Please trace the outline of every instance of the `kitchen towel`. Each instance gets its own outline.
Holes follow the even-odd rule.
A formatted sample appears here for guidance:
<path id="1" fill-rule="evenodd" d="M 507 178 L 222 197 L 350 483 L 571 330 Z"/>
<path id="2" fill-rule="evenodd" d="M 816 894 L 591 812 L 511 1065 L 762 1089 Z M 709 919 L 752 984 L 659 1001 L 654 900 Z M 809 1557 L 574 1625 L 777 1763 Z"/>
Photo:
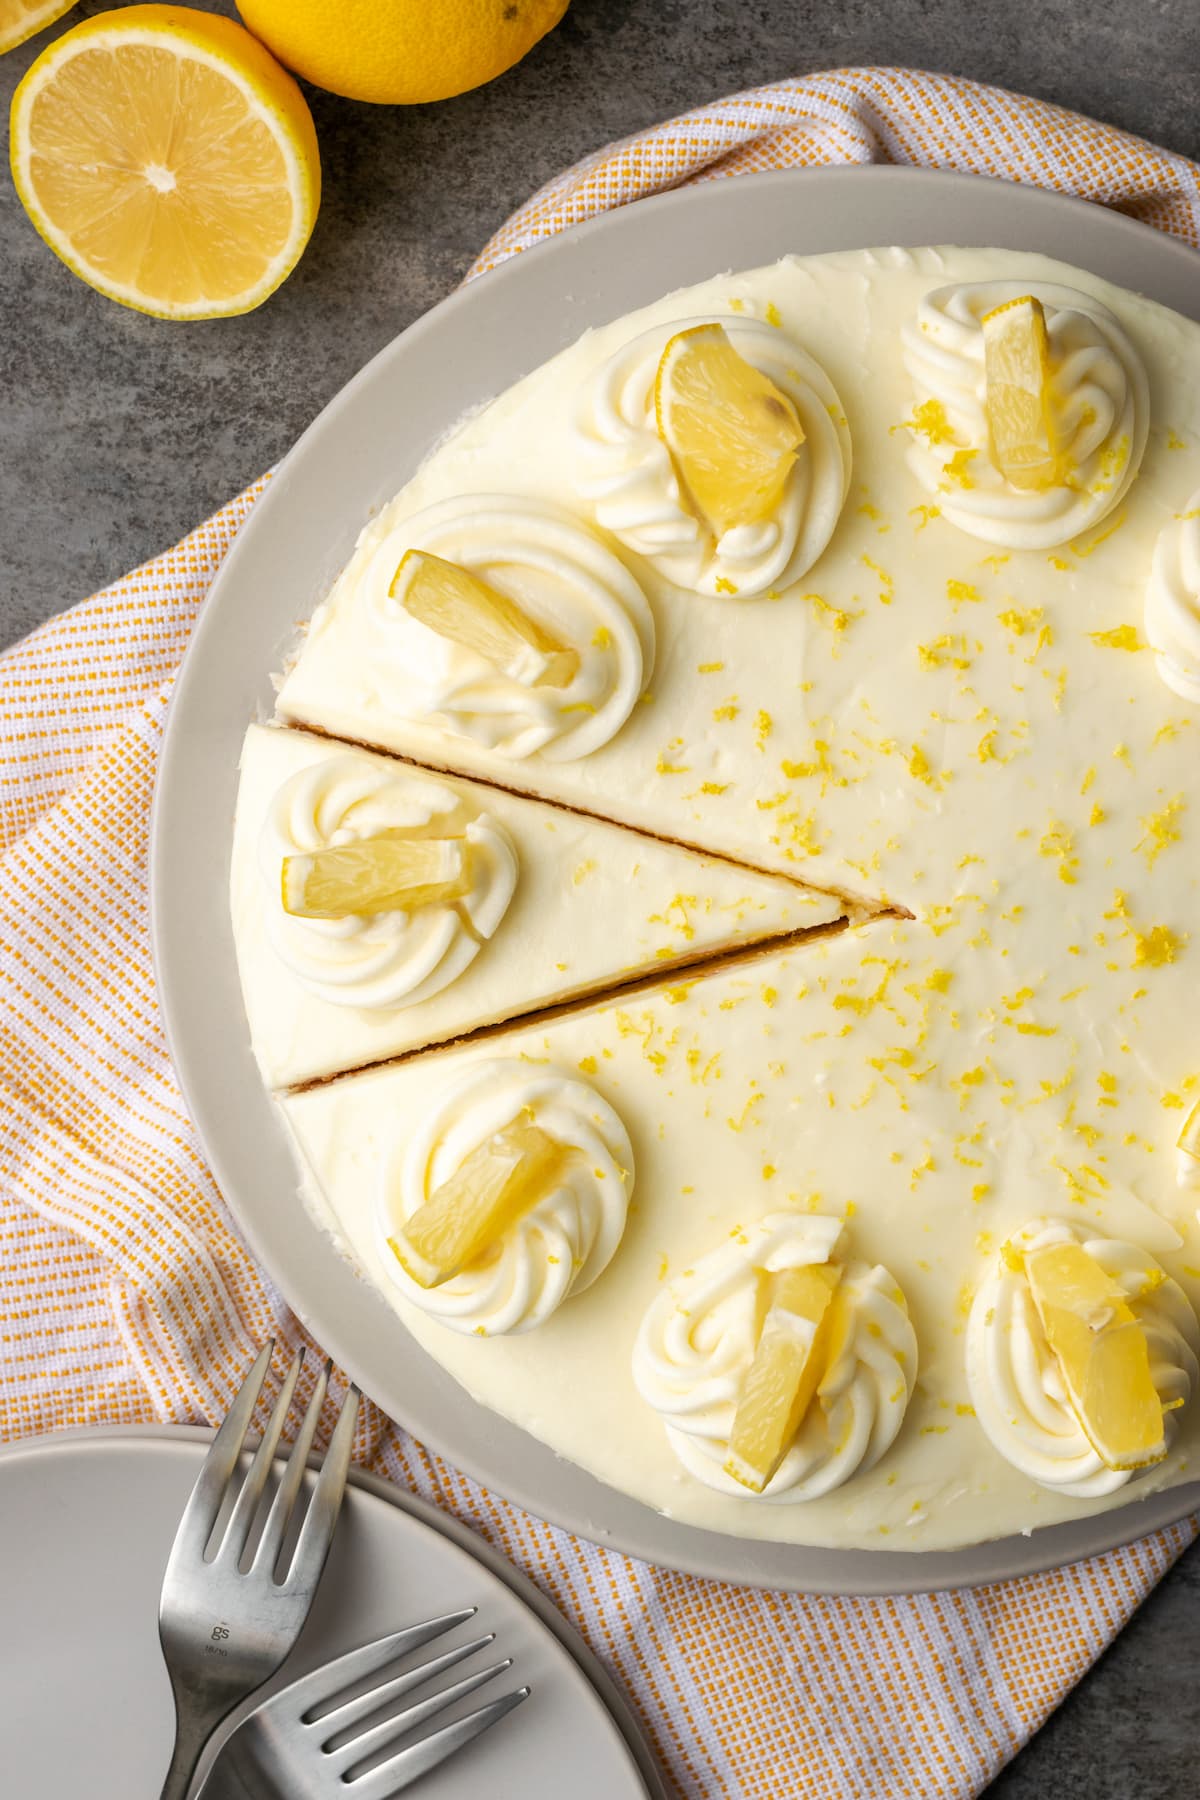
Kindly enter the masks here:
<path id="1" fill-rule="evenodd" d="M 171 685 L 208 587 L 263 484 L 258 483 L 163 556 L 49 622 L 0 658 L 0 1434 L 6 1438 L 105 1421 L 205 1422 L 222 1415 L 257 1344 L 277 1338 L 276 1378 L 306 1334 L 243 1244 L 210 1174 L 170 1064 L 157 1011 L 148 932 L 147 838 L 155 769 Z M 531 1576 L 587 1639 L 634 1700 L 674 1792 L 700 1800 L 861 1800 L 866 1797 L 975 1795 L 1040 1725 L 1194 1536 L 1196 1520 L 1073 1568 L 968 1592 L 873 1600 L 802 1597 L 737 1588 L 656 1569 L 543 1524 L 466 1478 L 367 1405 L 356 1460 L 463 1519 Z M 594 212 L 683 183 L 806 164 L 888 161 L 964 170 L 1083 195 L 1200 245 L 1200 167 L 1131 136 L 1037 100 L 922 71 L 861 68 L 807 75 L 708 105 L 597 152 L 538 192 L 491 240 L 472 276 Z M 315 1356 L 296 1396 L 293 1429 L 312 1386 Z"/>

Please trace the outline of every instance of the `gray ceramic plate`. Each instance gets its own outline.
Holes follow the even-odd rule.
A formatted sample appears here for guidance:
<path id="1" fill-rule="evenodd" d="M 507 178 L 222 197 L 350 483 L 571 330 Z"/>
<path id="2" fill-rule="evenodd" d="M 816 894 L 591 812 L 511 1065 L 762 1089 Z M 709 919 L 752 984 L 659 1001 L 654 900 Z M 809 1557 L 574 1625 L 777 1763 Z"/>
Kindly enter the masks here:
<path id="1" fill-rule="evenodd" d="M 1177 1488 L 1074 1523 L 953 1553 L 844 1552 L 748 1541 L 680 1525 L 615 1492 L 473 1401 L 415 1345 L 383 1300 L 372 1296 L 301 1211 L 289 1146 L 251 1061 L 225 897 L 238 753 L 246 722 L 273 710 L 270 674 L 348 556 L 368 510 L 387 501 L 452 422 L 594 326 L 725 268 L 766 264 L 786 253 L 945 242 L 1047 252 L 1200 318 L 1200 259 L 1186 246 L 1114 213 L 1049 193 L 963 176 L 873 167 L 781 173 L 712 182 L 608 213 L 538 247 L 446 300 L 392 343 L 341 392 L 293 449 L 238 539 L 211 592 L 174 693 L 159 776 L 152 845 L 153 930 L 160 995 L 175 1064 L 218 1180 L 250 1243 L 317 1338 L 388 1412 L 464 1470 L 542 1517 L 646 1559 L 717 1578 L 783 1589 L 868 1594 L 973 1584 L 1033 1571 L 1090 1555 L 1182 1517 L 1200 1503 L 1200 1485 Z"/>
<path id="2" fill-rule="evenodd" d="M 48 1800 L 120 1800 L 157 1793 L 170 1755 L 172 1715 L 170 1688 L 157 1641 L 157 1608 L 162 1575 L 185 1500 L 203 1462 L 211 1434 L 186 1428 L 118 1427 L 55 1434 L 8 1445 L 0 1453 L 0 1586 L 7 1621 L 20 1632 L 20 1654 L 10 1642 L 0 1707 L 5 1792 Z M 568 1768 L 574 1800 L 666 1800 L 661 1780 L 629 1710 L 596 1658 L 537 1590 L 467 1528 L 378 1479 L 354 1472 L 318 1598 L 296 1648 L 270 1687 L 275 1688 L 355 1645 L 460 1606 L 476 1606 L 476 1618 L 446 1639 L 446 1646 L 485 1631 L 496 1633 L 495 1653 L 514 1658 L 510 1685 L 527 1680 L 532 1695 L 513 1718 L 419 1784 L 423 1800 L 476 1800 L 520 1793 L 527 1800 L 559 1800 Z"/>

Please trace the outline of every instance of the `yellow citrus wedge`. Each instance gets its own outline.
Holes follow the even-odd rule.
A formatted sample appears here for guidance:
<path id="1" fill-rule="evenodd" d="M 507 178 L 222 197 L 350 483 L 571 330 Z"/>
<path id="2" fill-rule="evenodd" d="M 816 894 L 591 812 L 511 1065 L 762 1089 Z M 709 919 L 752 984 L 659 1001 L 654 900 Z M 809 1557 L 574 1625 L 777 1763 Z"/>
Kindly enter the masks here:
<path id="1" fill-rule="evenodd" d="M 427 552 L 409 549 L 401 559 L 389 592 L 413 618 L 442 636 L 474 652 L 503 673 L 527 686 L 566 687 L 578 672 L 579 654 L 558 642 L 509 597 L 463 567 Z"/>
<path id="2" fill-rule="evenodd" d="M 656 430 L 670 452 L 683 488 L 699 515 L 717 538 L 733 527 L 762 521 L 778 506 L 804 434 L 793 402 L 766 376 L 737 352 L 722 326 L 712 322 L 673 335 L 664 348 L 655 381 Z"/>
<path id="3" fill-rule="evenodd" d="M 283 911 L 293 916 L 323 919 L 351 916 L 367 916 L 390 911 L 414 911 L 425 907 L 448 904 L 464 896 L 470 889 L 470 847 L 461 839 L 417 839 L 397 832 L 282 859 L 281 884 Z"/>
<path id="4" fill-rule="evenodd" d="M 832 1301 L 841 1276 L 840 1265 L 825 1264 L 782 1271 L 772 1276 L 767 1311 L 752 1362 L 744 1378 L 736 1408 L 725 1471 L 751 1492 L 761 1492 L 775 1473 L 801 1425 L 827 1365 L 833 1314 Z"/>
<path id="5" fill-rule="evenodd" d="M 68 267 L 99 292 L 132 308 L 170 319 L 208 318 L 245 312 L 261 304 L 290 273 L 308 241 L 321 197 L 319 155 L 311 115 L 297 84 L 241 25 L 222 17 L 172 5 L 135 5 L 97 15 L 51 43 L 26 74 L 13 97 L 10 134 L 12 170 L 19 197 L 39 233 Z"/>
<path id="6" fill-rule="evenodd" d="M 1026 296 L 1007 302 L 984 315 L 982 322 L 985 362 L 985 403 L 992 463 L 1011 485 L 1024 490 L 1043 491 L 1062 482 L 1063 473 L 1057 449 L 1050 397 L 1049 349 L 1044 310 L 1037 298 Z"/>
<path id="7" fill-rule="evenodd" d="M 545 1191 L 567 1151 L 540 1128 L 522 1116 L 475 1148 L 459 1167 L 405 1223 L 403 1231 L 387 1241 L 406 1272 L 423 1287 L 435 1287 L 447 1281 L 498 1240 Z"/>
<path id="8" fill-rule="evenodd" d="M 1177 1147 L 1179 1151 L 1195 1160 L 1198 1166 L 1197 1173 L 1200 1173 L 1200 1099 L 1190 1110 L 1177 1140 Z"/>
<path id="9" fill-rule="evenodd" d="M 71 10 L 77 0 L 0 0 L 0 54 L 14 48 Z"/>
<path id="10" fill-rule="evenodd" d="M 1122 1289 L 1079 1244 L 1063 1242 L 1028 1252 L 1024 1258 L 1025 1274 L 1048 1344 L 1058 1363 L 1069 1400 L 1090 1443 L 1107 1467 L 1122 1471 L 1136 1469 L 1162 1459 L 1166 1452 L 1163 1428 L 1163 1408 L 1151 1376 L 1146 1335 L 1127 1302 Z"/>

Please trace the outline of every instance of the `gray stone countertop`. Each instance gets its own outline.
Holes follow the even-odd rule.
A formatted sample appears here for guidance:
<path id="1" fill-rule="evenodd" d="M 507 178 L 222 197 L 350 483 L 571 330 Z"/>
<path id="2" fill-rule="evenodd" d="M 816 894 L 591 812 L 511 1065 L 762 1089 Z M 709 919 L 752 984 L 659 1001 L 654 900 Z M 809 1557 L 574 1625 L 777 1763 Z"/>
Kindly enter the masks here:
<path id="1" fill-rule="evenodd" d="M 6 179 L 0 179 L 0 645 L 166 546 L 277 458 L 360 365 L 456 284 L 490 233 L 541 182 L 602 143 L 739 88 L 835 65 L 896 63 L 954 72 L 1056 101 L 1118 124 L 1189 156 L 1200 157 L 1200 8 L 1190 0 L 894 0 L 574 0 L 564 23 L 515 70 L 487 88 L 435 107 L 390 110 L 311 93 L 325 176 L 322 209 L 310 247 L 295 274 L 261 310 L 242 319 L 180 326 L 155 321 L 109 303 L 72 278 L 35 236 Z M 989 1790 L 996 1800 L 1190 1800 L 1200 1791 L 1200 1747 L 1194 1722 L 1200 1686 L 1200 1548 L 1183 1560 L 1060 1712 Z M 6 100 L 49 32 L 0 60 L 0 87 Z M 65 24 L 103 9 L 87 0 Z"/>

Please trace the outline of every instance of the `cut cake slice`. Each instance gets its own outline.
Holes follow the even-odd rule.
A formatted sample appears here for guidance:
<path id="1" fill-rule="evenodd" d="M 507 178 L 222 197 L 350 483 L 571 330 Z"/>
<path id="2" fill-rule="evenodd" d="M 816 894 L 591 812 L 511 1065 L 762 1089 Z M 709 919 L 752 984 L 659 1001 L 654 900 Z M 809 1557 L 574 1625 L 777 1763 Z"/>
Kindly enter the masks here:
<path id="1" fill-rule="evenodd" d="M 298 1085 L 459 1037 L 473 1030 L 732 949 L 835 921 L 845 909 L 835 898 L 585 816 L 295 731 L 252 725 L 244 742 L 231 871 L 231 906 L 244 1001 L 255 1055 L 269 1085 L 278 1088 Z M 488 820 L 488 841 L 474 854 L 502 857 L 484 908 L 472 917 L 465 901 L 429 910 L 408 948 L 385 913 L 343 920 L 290 918 L 281 900 L 283 857 L 389 825 L 374 790 L 394 779 L 398 792 L 434 790 L 448 808 L 446 832 L 462 832 L 464 820 Z M 406 960 L 423 979 L 409 985 Z"/>

